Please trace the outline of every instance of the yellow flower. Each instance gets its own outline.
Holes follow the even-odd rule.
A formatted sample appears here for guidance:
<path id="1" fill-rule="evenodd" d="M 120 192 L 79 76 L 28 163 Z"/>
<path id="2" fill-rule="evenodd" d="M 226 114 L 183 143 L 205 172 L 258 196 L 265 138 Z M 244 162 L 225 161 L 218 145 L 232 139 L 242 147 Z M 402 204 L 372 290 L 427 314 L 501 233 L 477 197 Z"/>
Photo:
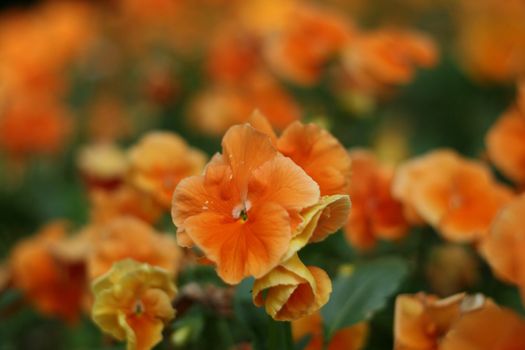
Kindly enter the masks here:
<path id="1" fill-rule="evenodd" d="M 254 284 L 252 293 L 253 301 L 256 306 L 265 306 L 266 311 L 273 319 L 283 321 L 291 321 L 311 314 L 319 310 L 328 301 L 332 288 L 330 279 L 325 271 L 317 267 L 311 266 L 307 267 L 300 260 L 296 254 L 283 263 L 272 270 L 266 275 L 256 280 Z"/>
<path id="2" fill-rule="evenodd" d="M 125 259 L 115 263 L 108 272 L 93 281 L 92 288 L 95 300 L 92 310 L 92 317 L 95 323 L 105 332 L 121 341 L 127 340 L 127 350 L 145 350 L 150 349 L 155 345 L 160 342 L 162 338 L 161 334 L 165 323 L 175 317 L 175 311 L 170 303 L 176 294 L 176 288 L 168 272 L 163 269 L 129 259 Z"/>
<path id="3" fill-rule="evenodd" d="M 345 195 L 322 196 L 318 203 L 306 209 L 301 212 L 302 222 L 298 225 L 294 231 L 292 239 L 288 250 L 284 256 L 282 261 L 287 260 L 295 254 L 306 245 L 310 243 L 320 242 L 343 226 L 347 220 L 351 205 L 349 197 Z"/>

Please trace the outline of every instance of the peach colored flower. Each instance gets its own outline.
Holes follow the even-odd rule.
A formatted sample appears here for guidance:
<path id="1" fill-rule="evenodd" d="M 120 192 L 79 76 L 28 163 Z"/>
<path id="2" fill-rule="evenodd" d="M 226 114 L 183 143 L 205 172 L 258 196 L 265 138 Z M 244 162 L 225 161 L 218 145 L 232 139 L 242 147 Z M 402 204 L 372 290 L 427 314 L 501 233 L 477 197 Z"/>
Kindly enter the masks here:
<path id="1" fill-rule="evenodd" d="M 408 229 L 408 224 L 404 216 L 402 204 L 391 196 L 391 189 L 393 174 L 393 169 L 379 164 L 374 155 L 370 151 L 356 149 L 349 152 L 352 163 L 352 175 L 349 193 L 353 203 L 345 230 L 346 238 L 357 248 L 364 249 L 372 247 L 378 239 L 396 240 L 405 236 Z"/>
<path id="2" fill-rule="evenodd" d="M 40 312 L 46 315 L 57 316 L 69 322 L 73 322 L 77 320 L 80 314 L 85 286 L 85 272 L 83 262 L 70 261 L 60 258 L 54 251 L 57 247 L 66 237 L 68 224 L 62 221 L 55 221 L 43 227 L 35 236 L 23 240 L 14 247 L 11 253 L 8 264 L 10 272 L 10 277 L 12 286 L 21 290 L 29 302 Z"/>
<path id="3" fill-rule="evenodd" d="M 121 341 L 127 341 L 127 350 L 147 350 L 151 349 L 162 340 L 162 331 L 166 323 L 175 317 L 175 311 L 172 306 L 171 302 L 177 291 L 172 279 L 172 275 L 161 268 L 129 259 L 116 262 L 106 273 L 92 282 L 92 289 L 95 299 L 92 309 L 92 317 L 95 323 L 106 333 Z"/>
<path id="4" fill-rule="evenodd" d="M 503 114 L 490 129 L 486 136 L 485 141 L 489 158 L 502 173 L 514 181 L 521 184 L 525 183 L 525 110 L 521 111 L 514 106 Z"/>
<path id="5" fill-rule="evenodd" d="M 311 85 L 317 82 L 321 74 L 324 65 L 331 59 L 339 54 L 347 41 L 352 37 L 353 28 L 350 22 L 336 14 L 324 9 L 299 3 L 289 12 L 283 27 L 277 32 L 269 37 L 264 49 L 270 65 L 275 71 L 284 77 L 298 84 L 305 85 Z"/>
<path id="6" fill-rule="evenodd" d="M 292 334 L 294 341 L 298 342 L 305 337 L 310 336 L 311 338 L 306 347 L 305 350 L 322 350 L 324 343 L 323 321 L 319 311 L 310 315 L 293 321 L 292 324 Z M 328 344 L 326 350 L 340 350 L 344 349 L 351 350 L 358 350 L 363 349 L 366 344 L 366 340 L 368 333 L 368 325 L 365 323 L 360 323 L 353 326 L 343 328 L 336 332 Z"/>
<path id="7" fill-rule="evenodd" d="M 203 175 L 190 177 L 181 181 L 174 192 L 172 214 L 173 220 L 178 229 L 178 243 L 185 246 L 197 245 L 212 262 L 216 263 L 219 276 L 228 283 L 236 284 L 246 276 L 262 277 L 279 264 L 281 259 L 288 249 L 294 228 L 302 221 L 299 214 L 303 209 L 319 202 L 319 187 L 305 172 L 290 159 L 281 155 L 272 145 L 270 138 L 246 124 L 231 127 L 222 140 L 223 153 L 215 155 L 207 166 Z"/>
<path id="8" fill-rule="evenodd" d="M 101 275 L 108 271 L 115 262 L 127 258 L 129 258 L 155 266 L 161 267 L 173 275 L 177 273 L 180 263 L 181 253 L 177 246 L 173 237 L 167 234 L 162 234 L 157 232 L 147 224 L 137 218 L 129 217 L 119 217 L 103 225 L 98 225 L 93 228 L 92 238 L 93 245 L 87 256 L 87 266 L 89 279 L 92 279 Z"/>
<path id="9" fill-rule="evenodd" d="M 262 277 L 255 280 L 252 291 L 253 301 L 256 306 L 265 306 L 265 310 L 273 319 L 283 321 L 291 321 L 311 314 L 317 311 L 328 301 L 332 288 L 331 282 L 329 277 L 322 269 L 312 266 L 307 267 L 300 260 L 296 254 Z"/>
<path id="10" fill-rule="evenodd" d="M 525 195 L 522 194 L 507 205 L 494 220 L 489 233 L 482 242 L 480 249 L 481 253 L 489 264 L 496 275 L 506 281 L 514 284 L 520 287 L 523 301 L 525 298 L 525 257 L 522 250 L 525 249 L 525 231 L 523 228 L 523 223 L 525 212 Z"/>
<path id="11" fill-rule="evenodd" d="M 495 182 L 488 168 L 477 161 L 467 160 L 450 150 L 436 150 L 425 155 L 405 162 L 397 169 L 393 184 L 393 195 L 426 222 L 434 227 L 446 238 L 453 241 L 464 242 L 478 241 L 486 235 L 493 219 L 502 207 L 512 199 L 513 193 L 506 187 Z"/>
<path id="12" fill-rule="evenodd" d="M 138 143 L 129 150 L 130 173 L 129 178 L 130 183 L 139 189 L 149 194 L 155 198 L 165 207 L 170 207 L 174 189 L 182 178 L 198 174 L 202 171 L 206 161 L 206 157 L 204 153 L 196 149 L 189 147 L 183 139 L 175 134 L 167 132 L 152 132 L 143 137 Z"/>

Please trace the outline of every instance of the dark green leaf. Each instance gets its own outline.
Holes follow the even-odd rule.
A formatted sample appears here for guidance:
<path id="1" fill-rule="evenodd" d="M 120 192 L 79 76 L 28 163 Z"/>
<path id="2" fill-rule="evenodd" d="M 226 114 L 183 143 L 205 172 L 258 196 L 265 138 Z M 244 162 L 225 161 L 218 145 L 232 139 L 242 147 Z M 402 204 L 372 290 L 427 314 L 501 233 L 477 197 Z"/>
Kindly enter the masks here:
<path id="1" fill-rule="evenodd" d="M 333 286 L 333 292 L 329 302 L 321 311 L 323 317 L 327 328 L 327 338 L 329 339 L 341 328 L 353 325 L 361 321 L 371 318 L 374 313 L 384 307 L 389 297 L 397 290 L 408 271 L 406 262 L 398 258 L 383 258 L 372 262 L 357 265 L 355 270 L 352 275 L 339 277 L 335 279 Z"/>

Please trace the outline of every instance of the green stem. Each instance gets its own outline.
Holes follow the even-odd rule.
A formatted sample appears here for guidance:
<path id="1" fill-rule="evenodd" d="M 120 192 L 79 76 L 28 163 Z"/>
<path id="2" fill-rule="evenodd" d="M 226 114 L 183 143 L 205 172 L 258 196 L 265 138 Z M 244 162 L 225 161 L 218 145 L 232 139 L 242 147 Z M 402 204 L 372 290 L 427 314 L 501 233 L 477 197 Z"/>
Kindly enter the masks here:
<path id="1" fill-rule="evenodd" d="M 291 326 L 290 322 L 283 322 L 270 320 L 269 325 L 269 333 L 268 338 L 267 349 L 274 349 L 293 350 L 294 348 L 293 340 L 292 339 Z"/>

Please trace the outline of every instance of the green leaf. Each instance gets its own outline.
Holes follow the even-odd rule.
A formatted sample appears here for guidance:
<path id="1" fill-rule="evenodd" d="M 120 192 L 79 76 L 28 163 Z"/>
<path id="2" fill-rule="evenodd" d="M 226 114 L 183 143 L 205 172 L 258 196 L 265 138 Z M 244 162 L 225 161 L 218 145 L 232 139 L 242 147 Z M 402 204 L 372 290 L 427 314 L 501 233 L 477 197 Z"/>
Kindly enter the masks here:
<path id="1" fill-rule="evenodd" d="M 333 291 L 330 300 L 321 311 L 327 330 L 327 339 L 330 339 L 339 329 L 353 325 L 361 321 L 369 319 L 378 311 L 384 307 L 389 297 L 396 292 L 408 272 L 407 264 L 403 259 L 390 257 L 378 259 L 374 261 L 357 265 L 353 273 L 348 276 L 341 276 L 335 279 L 333 286 Z"/>

